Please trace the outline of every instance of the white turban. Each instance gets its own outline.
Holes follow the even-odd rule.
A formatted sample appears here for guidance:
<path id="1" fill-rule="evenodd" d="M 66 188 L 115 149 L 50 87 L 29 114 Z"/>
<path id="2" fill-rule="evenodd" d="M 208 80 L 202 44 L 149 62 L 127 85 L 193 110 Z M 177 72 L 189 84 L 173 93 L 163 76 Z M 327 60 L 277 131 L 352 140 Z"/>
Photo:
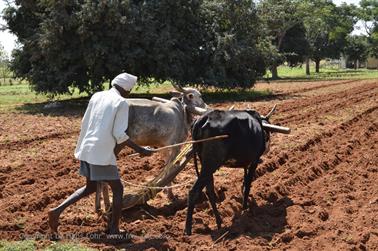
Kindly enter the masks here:
<path id="1" fill-rule="evenodd" d="M 124 89 L 124 90 L 129 91 L 132 89 L 135 84 L 137 80 L 137 77 L 133 75 L 126 73 L 122 73 L 117 76 L 111 81 L 112 86 L 117 85 Z"/>

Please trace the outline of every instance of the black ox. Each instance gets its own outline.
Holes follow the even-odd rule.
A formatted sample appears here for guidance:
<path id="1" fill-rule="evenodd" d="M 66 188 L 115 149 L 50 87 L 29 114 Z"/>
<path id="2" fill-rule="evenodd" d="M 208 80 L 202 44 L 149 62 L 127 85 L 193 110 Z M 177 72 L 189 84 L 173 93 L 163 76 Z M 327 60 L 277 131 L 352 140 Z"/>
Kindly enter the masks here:
<path id="1" fill-rule="evenodd" d="M 227 135 L 230 137 L 220 140 L 208 141 L 196 144 L 193 147 L 195 159 L 195 166 L 198 174 L 198 178 L 189 193 L 188 200 L 188 207 L 185 230 L 186 235 L 191 235 L 192 229 L 192 217 L 195 204 L 199 197 L 204 187 L 206 186 L 206 193 L 209 199 L 213 212 L 215 216 L 218 229 L 221 228 L 222 220 L 216 207 L 214 187 L 213 173 L 223 165 L 234 167 L 244 167 L 243 198 L 243 208 L 246 209 L 247 207 L 251 183 L 254 177 L 256 168 L 260 160 L 260 157 L 269 150 L 269 144 L 270 132 L 274 132 L 289 133 L 291 129 L 269 124 L 269 118 L 275 110 L 275 106 L 266 116 L 262 116 L 254 110 L 234 110 L 228 111 L 214 110 L 204 115 L 197 120 L 193 127 L 192 136 L 194 140 L 198 140 L 220 135 Z M 196 155 L 198 155 L 202 167 L 200 173 L 198 173 Z"/>

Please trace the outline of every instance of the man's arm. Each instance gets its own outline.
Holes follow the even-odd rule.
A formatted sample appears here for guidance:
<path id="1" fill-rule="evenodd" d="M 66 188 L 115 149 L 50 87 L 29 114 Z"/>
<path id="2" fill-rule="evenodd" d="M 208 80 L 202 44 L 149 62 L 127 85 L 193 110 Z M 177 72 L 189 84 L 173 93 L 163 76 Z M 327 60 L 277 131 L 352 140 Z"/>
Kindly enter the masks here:
<path id="1" fill-rule="evenodd" d="M 143 156 L 151 156 L 154 152 L 145 148 L 140 146 L 134 142 L 130 139 L 127 140 L 120 144 L 117 144 L 114 150 L 115 155 L 118 156 L 119 152 L 126 146 L 130 147 L 131 148 L 135 151 L 139 153 Z"/>
<path id="2" fill-rule="evenodd" d="M 127 103 L 128 102 L 122 102 L 120 106 L 117 111 L 113 128 L 113 136 L 115 137 L 116 141 L 116 145 L 114 149 L 114 152 L 116 156 L 117 156 L 122 149 L 126 146 L 128 146 L 143 156 L 148 156 L 152 155 L 153 151 L 151 151 L 145 148 L 138 145 L 130 139 L 126 132 L 128 125 L 129 107 Z"/>

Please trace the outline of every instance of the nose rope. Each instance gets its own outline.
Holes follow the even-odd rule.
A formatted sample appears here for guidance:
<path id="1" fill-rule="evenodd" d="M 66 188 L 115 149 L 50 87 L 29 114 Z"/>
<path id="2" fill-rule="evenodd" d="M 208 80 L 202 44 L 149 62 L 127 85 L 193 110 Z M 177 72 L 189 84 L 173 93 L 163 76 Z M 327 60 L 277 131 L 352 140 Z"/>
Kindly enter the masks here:
<path id="1" fill-rule="evenodd" d="M 208 141 L 222 139 L 227 138 L 230 136 L 228 135 L 219 135 L 217 136 L 209 137 L 204 139 L 187 141 L 179 143 L 166 146 L 154 149 L 153 149 L 150 151 L 156 152 L 167 149 L 172 148 L 179 146 L 188 144 L 192 144 L 204 142 Z M 126 156 L 128 157 L 134 157 L 139 155 L 139 153 L 134 153 L 132 154 Z"/>

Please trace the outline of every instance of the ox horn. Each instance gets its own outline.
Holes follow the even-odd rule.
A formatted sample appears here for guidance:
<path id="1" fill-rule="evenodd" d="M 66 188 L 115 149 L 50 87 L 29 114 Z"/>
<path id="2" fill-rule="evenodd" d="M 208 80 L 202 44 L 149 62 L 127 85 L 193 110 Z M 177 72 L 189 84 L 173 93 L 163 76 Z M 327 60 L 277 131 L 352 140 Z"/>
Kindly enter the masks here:
<path id="1" fill-rule="evenodd" d="M 178 91 L 184 93 L 185 91 L 185 90 L 180 84 L 176 83 L 173 83 L 172 81 L 172 86 Z"/>
<path id="2" fill-rule="evenodd" d="M 271 132 L 275 132 L 279 133 L 288 134 L 291 132 L 291 129 L 287 127 L 277 126 L 279 125 L 274 125 L 266 123 L 262 123 L 262 127 L 267 130 Z"/>
<path id="3" fill-rule="evenodd" d="M 277 105 L 276 103 L 274 106 L 268 114 L 264 116 L 260 116 L 264 119 L 268 119 L 272 116 L 271 115 L 275 112 Z"/>
<path id="4" fill-rule="evenodd" d="M 208 110 L 203 108 L 193 106 L 189 106 L 187 107 L 190 112 L 196 115 L 201 115 L 205 114 Z"/>

